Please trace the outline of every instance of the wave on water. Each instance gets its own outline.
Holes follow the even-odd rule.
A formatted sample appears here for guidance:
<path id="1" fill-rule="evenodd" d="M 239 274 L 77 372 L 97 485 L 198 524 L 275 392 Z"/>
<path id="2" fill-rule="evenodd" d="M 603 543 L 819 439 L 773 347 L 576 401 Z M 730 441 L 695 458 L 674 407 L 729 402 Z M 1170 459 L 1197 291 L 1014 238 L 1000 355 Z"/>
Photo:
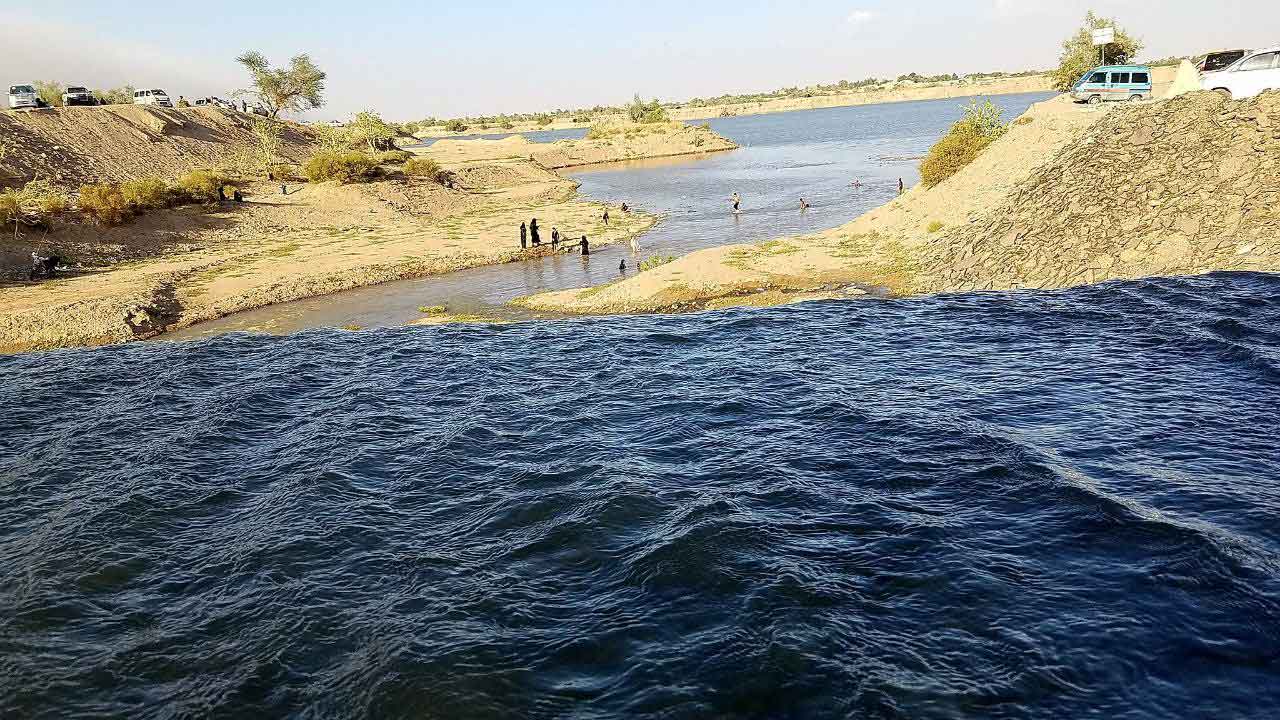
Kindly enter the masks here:
<path id="1" fill-rule="evenodd" d="M 546 323 L 212 338 L 0 358 L 5 401 L 0 417 L 0 717 L 708 717 L 1268 717 L 1280 704 L 1280 276 L 1218 274 L 1102 285 L 1061 292 L 964 295 L 897 301 L 835 302 L 673 317 L 616 317 Z"/>

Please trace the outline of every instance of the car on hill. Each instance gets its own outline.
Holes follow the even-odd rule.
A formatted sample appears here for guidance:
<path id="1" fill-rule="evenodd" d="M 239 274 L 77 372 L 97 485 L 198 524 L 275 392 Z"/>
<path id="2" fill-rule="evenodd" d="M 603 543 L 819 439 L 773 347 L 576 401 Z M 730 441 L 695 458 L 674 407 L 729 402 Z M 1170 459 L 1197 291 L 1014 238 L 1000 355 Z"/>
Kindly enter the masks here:
<path id="1" fill-rule="evenodd" d="M 1203 75 L 1200 86 L 1205 90 L 1216 91 L 1236 99 L 1253 97 L 1265 91 L 1280 89 L 1280 45 L 1251 51 L 1225 69 Z"/>
<path id="2" fill-rule="evenodd" d="M 14 109 L 21 108 L 36 108 L 43 107 L 44 103 L 40 99 L 33 84 L 10 85 L 8 98 L 9 102 L 9 107 Z"/>
<path id="3" fill-rule="evenodd" d="M 134 104 L 143 105 L 152 105 L 169 108 L 173 108 L 174 104 L 167 94 L 163 89 L 148 89 L 134 91 Z"/>
<path id="4" fill-rule="evenodd" d="M 1139 65 L 1117 65 L 1115 66 L 1101 66 L 1088 71 L 1075 83 L 1070 93 L 1075 100 L 1092 104 L 1099 104 L 1105 101 L 1136 101 L 1150 99 L 1152 95 L 1151 70 L 1149 66 Z"/>
<path id="5" fill-rule="evenodd" d="M 62 96 L 63 106 L 90 106 L 98 104 L 95 95 L 88 89 L 81 86 L 68 86 Z"/>

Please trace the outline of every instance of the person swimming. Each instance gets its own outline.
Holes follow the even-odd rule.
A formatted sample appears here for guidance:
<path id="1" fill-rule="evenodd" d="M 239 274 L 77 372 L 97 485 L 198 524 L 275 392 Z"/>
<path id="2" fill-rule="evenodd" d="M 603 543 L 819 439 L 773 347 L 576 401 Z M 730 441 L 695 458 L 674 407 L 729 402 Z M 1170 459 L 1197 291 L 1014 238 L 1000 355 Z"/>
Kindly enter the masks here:
<path id="1" fill-rule="evenodd" d="M 863 185 L 862 184 L 859 179 L 855 179 L 850 185 L 855 188 L 859 188 Z"/>

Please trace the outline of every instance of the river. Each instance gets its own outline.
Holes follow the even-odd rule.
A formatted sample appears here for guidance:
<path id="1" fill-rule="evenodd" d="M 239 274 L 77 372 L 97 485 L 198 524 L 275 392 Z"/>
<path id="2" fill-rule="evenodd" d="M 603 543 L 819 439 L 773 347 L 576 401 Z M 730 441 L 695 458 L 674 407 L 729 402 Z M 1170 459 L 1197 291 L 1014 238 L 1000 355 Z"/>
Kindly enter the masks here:
<path id="1" fill-rule="evenodd" d="M 640 161 L 571 171 L 584 197 L 629 205 L 663 217 L 660 224 L 641 238 L 641 256 L 682 254 L 702 248 L 802 234 L 839 226 L 895 197 L 899 178 L 909 185 L 917 182 L 919 158 L 961 115 L 967 99 L 945 99 L 709 119 L 712 129 L 740 145 L 740 150 L 703 157 Z M 600 247 L 588 262 L 566 255 L 381 285 L 249 311 L 166 335 L 167 339 L 188 339 L 239 330 L 264 330 L 281 333 L 312 327 L 396 327 L 421 318 L 420 306 L 447 305 L 452 311 L 522 319 L 530 314 L 503 305 L 512 298 L 541 291 L 590 286 L 619 278 L 618 262 L 625 257 L 634 269 L 637 261 L 625 247 Z M 992 97 L 1008 119 L 1018 116 L 1033 103 L 1053 97 L 1052 92 Z M 743 214 L 731 214 L 729 196 L 736 191 L 743 197 Z M 530 139 L 552 141 L 580 129 L 532 135 Z M 555 219 L 542 218 L 542 225 L 549 230 Z M 812 207 L 800 211 L 801 197 Z"/>

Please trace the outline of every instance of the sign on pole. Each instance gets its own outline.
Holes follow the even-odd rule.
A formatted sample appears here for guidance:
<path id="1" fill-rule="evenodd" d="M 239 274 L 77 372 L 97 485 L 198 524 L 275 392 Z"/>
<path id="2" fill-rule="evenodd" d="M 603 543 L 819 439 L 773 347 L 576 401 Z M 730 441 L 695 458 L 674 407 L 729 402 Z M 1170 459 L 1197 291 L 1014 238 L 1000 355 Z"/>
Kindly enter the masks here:
<path id="1" fill-rule="evenodd" d="M 1093 46 L 1102 46 L 1110 44 L 1115 41 L 1115 31 L 1114 27 L 1106 27 L 1093 30 L 1092 32 Z"/>

